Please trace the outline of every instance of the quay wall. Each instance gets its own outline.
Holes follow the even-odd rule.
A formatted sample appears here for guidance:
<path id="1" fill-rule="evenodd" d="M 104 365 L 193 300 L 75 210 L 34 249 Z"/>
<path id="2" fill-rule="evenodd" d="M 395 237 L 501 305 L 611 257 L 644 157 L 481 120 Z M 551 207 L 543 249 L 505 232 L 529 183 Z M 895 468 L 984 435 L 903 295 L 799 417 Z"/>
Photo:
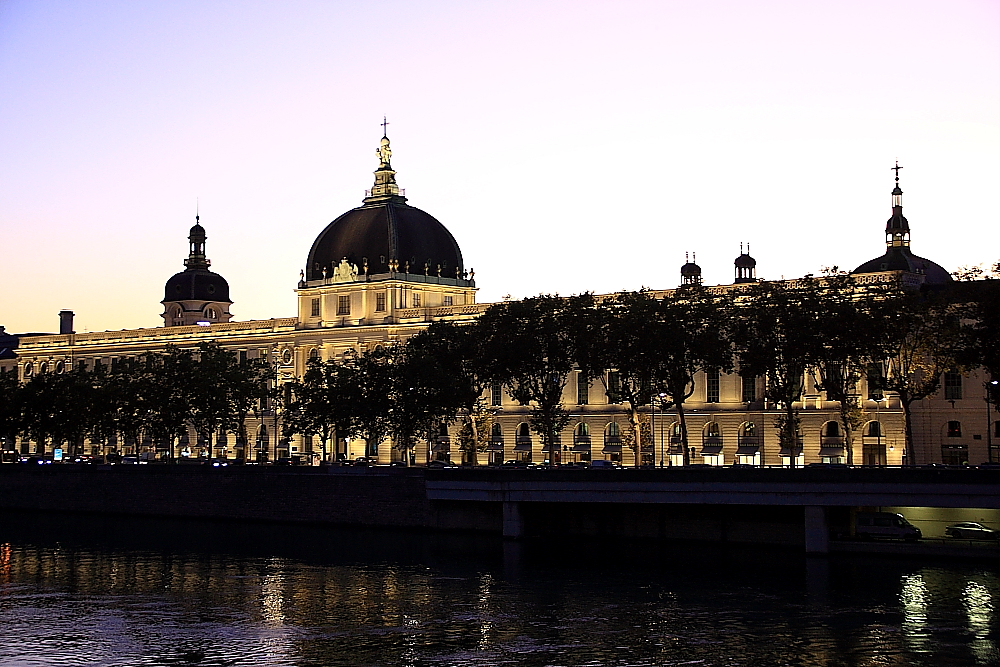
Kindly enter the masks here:
<path id="1" fill-rule="evenodd" d="M 428 501 L 423 469 L 353 468 L 334 469 L 239 466 L 212 468 L 202 466 L 168 465 L 95 466 L 61 465 L 38 466 L 8 465 L 0 467 L 0 509 L 77 513 L 85 513 L 382 527 L 387 528 L 472 530 L 500 532 L 500 509 L 492 504 Z"/>

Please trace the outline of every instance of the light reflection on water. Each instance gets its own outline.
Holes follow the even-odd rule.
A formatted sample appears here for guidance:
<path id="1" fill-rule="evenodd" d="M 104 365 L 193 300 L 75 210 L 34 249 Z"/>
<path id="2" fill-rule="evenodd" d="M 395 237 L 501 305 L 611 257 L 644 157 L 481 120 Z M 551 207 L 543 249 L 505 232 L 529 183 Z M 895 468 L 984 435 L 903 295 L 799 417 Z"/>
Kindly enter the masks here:
<path id="1" fill-rule="evenodd" d="M 995 567 L 853 558 L 808 563 L 800 554 L 778 551 L 597 543 L 507 544 L 491 539 L 300 528 L 12 516 L 0 528 L 0 665 L 529 665 L 933 665 L 1000 664 L 994 604 L 1000 585 Z"/>

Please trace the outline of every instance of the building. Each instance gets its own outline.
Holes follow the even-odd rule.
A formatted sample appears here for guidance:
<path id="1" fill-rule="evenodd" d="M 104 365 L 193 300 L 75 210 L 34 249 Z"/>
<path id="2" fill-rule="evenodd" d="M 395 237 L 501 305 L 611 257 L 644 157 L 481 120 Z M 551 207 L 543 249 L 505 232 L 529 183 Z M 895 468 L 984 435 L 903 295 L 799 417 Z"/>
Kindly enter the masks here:
<path id="1" fill-rule="evenodd" d="M 382 136 L 374 182 L 360 206 L 332 220 L 314 240 L 297 287 L 298 312 L 291 318 L 232 322 L 228 281 L 209 269 L 206 230 L 197 218 L 189 233 L 189 253 L 182 270 L 166 281 L 162 303 L 164 327 L 90 333 L 73 332 L 71 312 L 62 312 L 59 334 L 0 334 L 0 368 L 17 373 L 22 382 L 38 374 L 115 361 L 174 345 L 185 348 L 211 340 L 248 358 L 264 359 L 282 383 L 302 374 L 309 359 L 338 359 L 348 352 L 404 340 L 436 320 L 472 320 L 489 304 L 477 304 L 474 270 L 467 269 L 459 244 L 445 227 L 430 214 L 409 205 L 392 169 L 390 139 Z M 773 422 L 779 411 L 764 401 L 757 381 L 745 382 L 738 374 L 711 373 L 697 378 L 695 395 L 686 404 L 692 460 L 709 464 L 789 465 L 789 452 L 781 452 Z M 955 373 L 946 376 L 942 393 L 914 405 L 915 448 L 908 461 L 956 463 L 993 460 L 993 437 L 1000 437 L 1000 423 L 992 420 L 981 372 L 965 376 Z M 622 407 L 609 402 L 602 383 L 588 383 L 581 376 L 568 382 L 564 400 L 572 415 L 570 425 L 561 433 L 560 462 L 606 459 L 631 464 L 636 454 L 622 443 L 628 422 Z M 944 268 L 911 252 L 909 223 L 903 216 L 897 166 L 891 216 L 886 225 L 886 253 L 854 270 L 867 282 L 901 279 L 912 287 L 946 285 L 952 278 Z M 854 462 L 872 465 L 900 465 L 905 459 L 899 400 L 864 393 L 865 423 L 855 441 Z M 192 436 L 156 454 L 272 459 L 292 455 L 318 455 L 309 439 L 297 437 L 288 443 L 279 438 L 280 414 L 266 411 L 250 423 L 252 453 L 239 450 L 231 435 L 212 444 L 212 451 L 200 451 Z M 844 462 L 846 456 L 836 408 L 807 377 L 801 404 L 802 452 L 796 464 Z M 495 386 L 487 397 L 496 411 L 492 445 L 476 461 L 495 464 L 514 459 L 542 462 L 549 455 L 528 427 L 526 410 Z M 648 464 L 681 464 L 679 428 L 671 413 L 648 413 L 652 441 L 641 455 Z M 463 455 L 445 430 L 440 439 L 417 447 L 415 463 L 458 459 Z M 734 263 L 734 283 L 711 288 L 724 290 L 756 281 L 756 261 L 742 248 Z M 340 438 L 327 457 L 353 458 L 364 454 L 364 445 Z M 701 270 L 692 257 L 681 269 L 682 284 L 701 283 Z M 96 454 L 123 448 L 117 442 L 86 443 Z M 385 445 L 378 450 L 381 463 L 401 454 Z M 156 452 L 150 441 L 129 446 Z M 34 451 L 35 443 L 21 442 L 22 451 Z"/>

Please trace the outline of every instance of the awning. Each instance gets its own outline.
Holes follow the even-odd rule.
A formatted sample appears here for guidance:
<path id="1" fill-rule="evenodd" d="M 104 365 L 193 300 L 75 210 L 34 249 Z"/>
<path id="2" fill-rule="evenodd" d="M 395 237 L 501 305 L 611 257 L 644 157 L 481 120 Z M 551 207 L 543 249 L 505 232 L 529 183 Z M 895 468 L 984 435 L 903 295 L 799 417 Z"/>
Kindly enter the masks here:
<path id="1" fill-rule="evenodd" d="M 532 452 L 532 446 L 530 442 L 518 442 L 514 447 L 513 451 L 518 452 Z"/>
<path id="2" fill-rule="evenodd" d="M 574 444 L 571 451 L 576 452 L 590 452 L 592 447 L 591 443 L 587 442 L 588 443 L 580 443 Z"/>
<path id="3" fill-rule="evenodd" d="M 787 447 L 782 447 L 780 450 L 780 456 L 791 456 L 790 449 Z M 800 456 L 804 454 L 802 446 L 796 448 L 796 456 Z"/>
<path id="4" fill-rule="evenodd" d="M 603 448 L 603 453 L 607 454 L 611 453 L 615 453 L 620 454 L 622 451 L 622 445 L 618 444 L 605 444 Z"/>
<path id="5" fill-rule="evenodd" d="M 752 445 L 740 445 L 737 449 L 736 454 L 742 456 L 752 456 L 758 454 L 760 446 L 757 443 Z"/>
<path id="6" fill-rule="evenodd" d="M 713 444 L 711 445 L 705 445 L 702 447 L 701 456 L 715 456 L 721 454 L 724 445 L 718 444 Z"/>
<path id="7" fill-rule="evenodd" d="M 843 446 L 824 446 L 820 448 L 819 456 L 824 457 L 841 457 L 845 455 L 845 451 Z"/>
<path id="8" fill-rule="evenodd" d="M 491 441 L 486 448 L 487 451 L 504 451 L 504 445 L 503 441 Z"/>

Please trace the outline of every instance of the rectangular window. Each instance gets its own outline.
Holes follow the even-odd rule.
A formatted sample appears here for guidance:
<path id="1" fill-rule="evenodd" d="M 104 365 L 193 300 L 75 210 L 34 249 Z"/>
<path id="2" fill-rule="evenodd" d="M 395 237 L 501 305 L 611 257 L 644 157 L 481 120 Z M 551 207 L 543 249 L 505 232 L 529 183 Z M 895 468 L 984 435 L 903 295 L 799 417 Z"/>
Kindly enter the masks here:
<path id="1" fill-rule="evenodd" d="M 868 399 L 878 401 L 883 400 L 883 387 L 884 381 L 881 367 L 877 364 L 873 364 L 868 366 L 867 375 L 867 385 Z"/>
<path id="2" fill-rule="evenodd" d="M 747 403 L 755 403 L 757 400 L 757 377 L 741 377 L 742 385 L 742 402 Z"/>
<path id="3" fill-rule="evenodd" d="M 961 437 L 962 435 L 961 423 L 958 421 L 949 421 L 947 425 L 947 437 Z"/>
<path id="4" fill-rule="evenodd" d="M 420 307 L 421 305 L 421 294 L 418 292 L 414 292 L 413 295 L 413 307 Z"/>
<path id="5" fill-rule="evenodd" d="M 445 296 L 444 299 L 444 306 L 452 306 L 453 304 L 453 296 Z"/>
<path id="6" fill-rule="evenodd" d="M 248 356 L 248 355 L 247 351 L 243 350 L 242 349 L 239 353 L 239 360 L 242 364 L 243 363 L 247 362 Z"/>
<path id="7" fill-rule="evenodd" d="M 350 295 L 346 296 L 338 296 L 338 306 L 337 315 L 350 315 L 351 308 L 350 307 Z"/>
<path id="8" fill-rule="evenodd" d="M 585 373 L 581 372 L 578 372 L 577 377 L 577 404 L 582 405 L 587 405 L 589 401 L 589 394 L 590 382 Z"/>
<path id="9" fill-rule="evenodd" d="M 312 298 L 311 301 L 311 317 L 320 317 L 320 298 Z"/>
<path id="10" fill-rule="evenodd" d="M 963 392 L 962 379 L 961 373 L 953 372 L 944 372 L 944 388 L 946 400 L 961 400 Z"/>
<path id="11" fill-rule="evenodd" d="M 376 312 L 384 312 L 386 309 L 386 294 L 383 292 L 376 294 L 376 306 L 375 308 Z"/>
<path id="12" fill-rule="evenodd" d="M 491 386 L 491 406 L 498 407 L 502 406 L 502 387 L 500 383 L 496 383 Z"/>
<path id="13" fill-rule="evenodd" d="M 607 398 L 609 404 L 616 404 L 620 402 L 621 387 L 620 376 L 617 371 L 608 371 L 607 390 Z"/>
<path id="14" fill-rule="evenodd" d="M 966 445 L 942 445 L 942 463 L 949 465 L 962 465 L 967 464 L 969 459 L 968 448 Z"/>
<path id="15" fill-rule="evenodd" d="M 717 370 L 710 370 L 706 372 L 706 402 L 711 403 L 716 403 L 720 402 L 720 372 Z"/>

